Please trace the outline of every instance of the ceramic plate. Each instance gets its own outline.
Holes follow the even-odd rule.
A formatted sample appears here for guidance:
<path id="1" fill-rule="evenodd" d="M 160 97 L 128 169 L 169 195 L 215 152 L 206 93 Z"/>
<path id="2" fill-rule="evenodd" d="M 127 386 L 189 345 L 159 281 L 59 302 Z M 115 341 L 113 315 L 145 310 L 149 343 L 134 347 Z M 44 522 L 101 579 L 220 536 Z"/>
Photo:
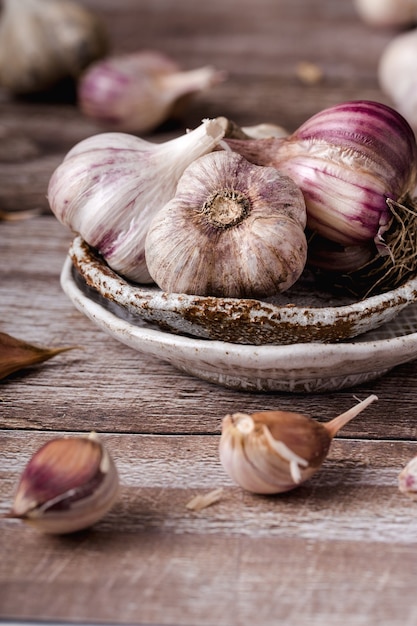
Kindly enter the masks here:
<path id="1" fill-rule="evenodd" d="M 192 375 L 228 388 L 251 391 L 319 392 L 351 387 L 375 379 L 396 366 L 417 358 L 417 303 L 408 306 L 390 322 L 349 342 L 327 343 L 314 342 L 289 345 L 243 345 L 215 340 L 207 340 L 178 335 L 154 328 L 137 315 L 129 314 L 125 308 L 98 294 L 96 290 L 88 287 L 68 257 L 62 270 L 61 281 L 63 289 L 75 306 L 101 329 L 116 339 L 141 353 L 148 354 L 170 363 L 179 369 Z"/>
<path id="2" fill-rule="evenodd" d="M 237 343 L 258 345 L 273 344 L 289 344 L 314 341 L 329 342 L 350 338 L 375 328 L 394 318 L 405 307 L 417 300 L 417 278 L 408 281 L 404 285 L 389 292 L 358 301 L 348 297 L 340 298 L 318 290 L 312 275 L 305 274 L 290 290 L 266 301 L 196 296 L 162 292 L 157 286 L 141 286 L 130 283 L 111 270 L 108 265 L 78 236 L 73 242 L 69 253 L 73 263 L 88 284 L 109 301 L 115 302 L 143 320 L 157 324 L 161 329 L 202 338 Z"/>

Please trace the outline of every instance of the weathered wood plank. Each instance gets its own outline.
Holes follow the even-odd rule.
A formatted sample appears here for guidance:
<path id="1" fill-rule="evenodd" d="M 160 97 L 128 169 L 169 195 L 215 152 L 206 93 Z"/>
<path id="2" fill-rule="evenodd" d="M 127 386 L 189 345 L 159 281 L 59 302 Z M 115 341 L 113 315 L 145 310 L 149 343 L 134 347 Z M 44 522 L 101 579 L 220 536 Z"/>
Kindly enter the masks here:
<path id="1" fill-rule="evenodd" d="M 218 437 L 106 435 L 102 438 L 113 454 L 123 482 L 119 503 L 95 528 L 66 538 L 46 537 L 14 520 L 0 520 L 3 554 L 0 564 L 0 601 L 2 617 L 114 621 L 118 623 L 191 624 L 195 626 L 214 624 L 335 624 L 370 625 L 411 625 L 416 616 L 414 581 L 417 570 L 411 545 L 415 544 L 415 504 L 397 491 L 397 475 L 403 464 L 417 452 L 416 443 L 336 440 L 321 472 L 300 488 L 286 495 L 264 497 L 251 495 L 232 485 L 220 466 L 217 455 Z M 31 453 L 53 434 L 1 433 L 2 469 L 0 475 L 1 511 L 6 511 L 18 476 Z M 196 514 L 184 506 L 193 495 L 221 486 L 225 492 L 220 502 Z"/>
<path id="2" fill-rule="evenodd" d="M 413 438 L 417 436 L 415 418 L 415 390 L 416 362 L 399 367 L 379 380 L 355 389 L 326 394 L 254 394 L 232 391 L 181 373 L 171 366 L 151 357 L 142 355 L 108 337 L 77 311 L 62 291 L 59 282 L 59 275 L 71 238 L 70 233 L 53 218 L 44 216 L 21 222 L 0 224 L 0 251 L 2 267 L 0 283 L 1 330 L 30 342 L 45 345 L 78 345 L 84 348 L 63 354 L 46 363 L 10 377 L 1 383 L 0 424 L 3 428 L 63 430 L 96 430 L 127 432 L 219 432 L 220 422 L 224 414 L 238 410 L 249 411 L 275 409 L 294 410 L 328 419 L 355 403 L 354 396 L 364 397 L 370 393 L 376 393 L 380 399 L 344 429 L 343 435 L 357 437 Z"/>

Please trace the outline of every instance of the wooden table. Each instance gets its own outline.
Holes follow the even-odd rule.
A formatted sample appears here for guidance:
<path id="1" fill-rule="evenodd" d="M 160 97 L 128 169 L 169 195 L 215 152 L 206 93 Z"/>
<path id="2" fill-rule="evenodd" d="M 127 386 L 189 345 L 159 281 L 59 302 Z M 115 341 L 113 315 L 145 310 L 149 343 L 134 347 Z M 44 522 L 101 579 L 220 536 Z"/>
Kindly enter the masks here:
<path id="1" fill-rule="evenodd" d="M 42 443 L 60 434 L 98 431 L 115 459 L 123 483 L 120 498 L 109 514 L 91 530 L 62 538 L 43 535 L 16 520 L 0 519 L 0 619 L 184 626 L 373 626 L 416 626 L 417 602 L 415 595 L 417 507 L 397 490 L 397 476 L 404 464 L 416 454 L 417 361 L 395 369 L 381 379 L 357 388 L 324 394 L 257 394 L 229 390 L 195 379 L 154 358 L 143 356 L 105 335 L 77 311 L 61 290 L 59 276 L 72 235 L 50 215 L 45 195 L 49 177 L 72 144 L 100 130 L 71 104 L 12 101 L 4 91 L 0 96 L 0 128 L 3 133 L 0 169 L 0 209 L 10 211 L 39 208 L 41 214 L 32 219 L 0 223 L 0 330 L 39 345 L 77 345 L 82 347 L 2 380 L 0 392 L 0 513 L 8 512 L 21 470 Z M 162 127 L 150 140 L 161 141 L 198 124 L 202 118 L 224 115 L 243 125 L 272 121 L 292 130 L 316 111 L 343 100 L 363 98 L 389 102 L 379 89 L 375 73 L 380 53 L 394 32 L 374 30 L 360 22 L 349 0 L 212 0 L 208 2 L 177 1 L 91 0 L 84 2 L 104 18 L 118 52 L 148 47 L 165 51 L 188 68 L 209 64 L 228 71 L 228 81 L 194 100 L 181 123 Z M 295 491 L 276 497 L 252 496 L 233 484 L 221 469 L 217 451 L 221 421 L 225 413 L 282 408 L 328 419 L 374 392 L 380 398 L 339 434 L 320 473 Z M 197 513 L 185 507 L 191 497 L 220 487 L 224 489 L 220 502 Z M 301 62 L 317 63 L 325 76 L 320 83 L 307 84 L 298 73 Z"/>

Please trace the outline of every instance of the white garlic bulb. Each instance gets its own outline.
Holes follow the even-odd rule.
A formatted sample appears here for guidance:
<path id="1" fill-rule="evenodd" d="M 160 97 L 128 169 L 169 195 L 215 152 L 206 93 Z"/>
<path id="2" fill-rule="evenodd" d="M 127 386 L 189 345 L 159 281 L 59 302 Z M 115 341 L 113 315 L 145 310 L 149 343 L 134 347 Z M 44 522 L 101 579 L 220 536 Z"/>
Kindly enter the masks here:
<path id="1" fill-rule="evenodd" d="M 211 67 L 204 67 L 193 70 L 182 71 L 174 61 L 158 51 L 140 51 L 133 53 L 108 57 L 89 66 L 78 83 L 78 101 L 81 111 L 86 115 L 111 130 L 140 133 L 150 132 L 174 114 L 181 114 L 181 108 L 188 102 L 188 98 L 224 80 L 224 74 Z"/>
<path id="2" fill-rule="evenodd" d="M 382 52 L 378 67 L 378 76 L 380 87 L 391 99 L 400 113 L 407 119 L 411 126 L 417 128 L 417 29 L 412 30 L 399 34 L 390 41 Z"/>
<path id="3" fill-rule="evenodd" d="M 87 243 L 98 250 L 112 269 L 130 280 L 141 283 L 153 282 L 146 265 L 144 245 L 147 231 L 154 214 L 174 196 L 178 180 L 187 166 L 200 156 L 214 149 L 223 138 L 226 123 L 224 118 L 203 121 L 199 127 L 172 140 L 158 144 L 125 133 L 103 133 L 85 139 L 71 149 L 63 162 L 53 173 L 48 186 L 48 200 L 52 211 L 59 221 L 84 238 Z"/>
<path id="4" fill-rule="evenodd" d="M 97 16 L 82 6 L 70 0 L 3 0 L 3 8 L 0 25 L 0 84 L 15 94 L 28 94 L 48 89 L 64 78 L 76 79 L 89 63 L 103 56 L 108 51 L 108 37 L 104 26 Z"/>
<path id="5" fill-rule="evenodd" d="M 417 21 L 417 0 L 354 0 L 354 4 L 357 11 L 362 20 L 372 26 L 381 27 L 400 27 L 410 25 Z"/>
<path id="6" fill-rule="evenodd" d="M 306 209 L 302 193 L 290 178 L 282 175 L 275 168 L 252 165 L 240 155 L 227 151 L 216 151 L 194 161 L 185 171 L 178 183 L 176 195 L 153 219 L 146 240 L 146 260 L 150 274 L 163 291 L 203 295 L 244 298 L 269 296 L 288 289 L 301 276 L 306 260 L 307 245 L 304 230 L 306 219 Z"/>

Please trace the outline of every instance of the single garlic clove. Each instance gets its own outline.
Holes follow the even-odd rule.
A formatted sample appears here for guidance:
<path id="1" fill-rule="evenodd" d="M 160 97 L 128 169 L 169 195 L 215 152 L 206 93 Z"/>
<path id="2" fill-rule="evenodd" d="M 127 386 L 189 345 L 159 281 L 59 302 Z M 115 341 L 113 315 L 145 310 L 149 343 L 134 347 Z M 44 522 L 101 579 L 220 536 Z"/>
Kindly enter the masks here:
<path id="1" fill-rule="evenodd" d="M 22 519 L 40 531 L 53 534 L 62 534 L 74 532 L 91 526 L 104 516 L 114 504 L 118 495 L 119 482 L 117 469 L 110 455 L 94 432 L 88 436 L 76 437 L 62 437 L 49 441 L 34 454 L 27 465 L 20 480 L 9 517 Z"/>
<path id="2" fill-rule="evenodd" d="M 400 492 L 406 495 L 413 500 L 417 500 L 417 455 L 409 461 L 401 471 L 398 477 L 398 485 Z"/>
<path id="3" fill-rule="evenodd" d="M 239 155 L 228 151 L 217 151 L 195 160 L 185 171 L 178 183 L 175 197 L 157 213 L 150 226 L 145 245 L 146 260 L 150 274 L 163 291 L 223 297 L 265 297 L 287 289 L 299 278 L 305 265 L 307 246 L 304 230 L 306 219 L 304 199 L 301 192 L 289 177 L 283 176 L 273 168 L 255 166 Z"/>
<path id="4" fill-rule="evenodd" d="M 333 438 L 339 430 L 378 397 L 372 395 L 326 424 L 298 413 L 279 411 L 269 411 L 250 414 L 238 413 L 226 416 L 223 420 L 219 449 L 220 460 L 226 472 L 241 487 L 253 493 L 262 494 L 274 494 L 289 491 L 308 479 L 319 470 L 327 455 Z"/>
<path id="5" fill-rule="evenodd" d="M 16 94 L 28 94 L 48 89 L 63 79 L 77 79 L 86 66 L 106 53 L 108 49 L 108 37 L 104 26 L 97 16 L 84 7 L 68 0 L 3 0 L 3 10 L 0 25 L 0 83 L 7 89 Z"/>
<path id="6" fill-rule="evenodd" d="M 60 222 L 82 236 L 87 243 L 98 250 L 112 269 L 130 280 L 140 283 L 154 282 L 147 268 L 145 257 L 145 238 L 152 218 L 175 194 L 178 181 L 186 167 L 200 156 L 214 149 L 223 138 L 225 129 L 224 118 L 205 120 L 197 128 L 174 139 L 158 144 L 124 133 L 104 133 L 87 138 L 72 148 L 62 163 L 51 176 L 48 188 L 48 200 L 52 211 Z"/>
<path id="7" fill-rule="evenodd" d="M 225 79 L 225 75 L 210 66 L 182 72 L 176 63 L 161 53 L 154 51 L 142 51 L 134 53 L 109 57 L 90 66 L 81 78 L 78 87 L 78 100 L 82 113 L 111 129 L 125 132 L 148 133 L 172 116 L 180 114 L 189 97 L 208 89 Z"/>

